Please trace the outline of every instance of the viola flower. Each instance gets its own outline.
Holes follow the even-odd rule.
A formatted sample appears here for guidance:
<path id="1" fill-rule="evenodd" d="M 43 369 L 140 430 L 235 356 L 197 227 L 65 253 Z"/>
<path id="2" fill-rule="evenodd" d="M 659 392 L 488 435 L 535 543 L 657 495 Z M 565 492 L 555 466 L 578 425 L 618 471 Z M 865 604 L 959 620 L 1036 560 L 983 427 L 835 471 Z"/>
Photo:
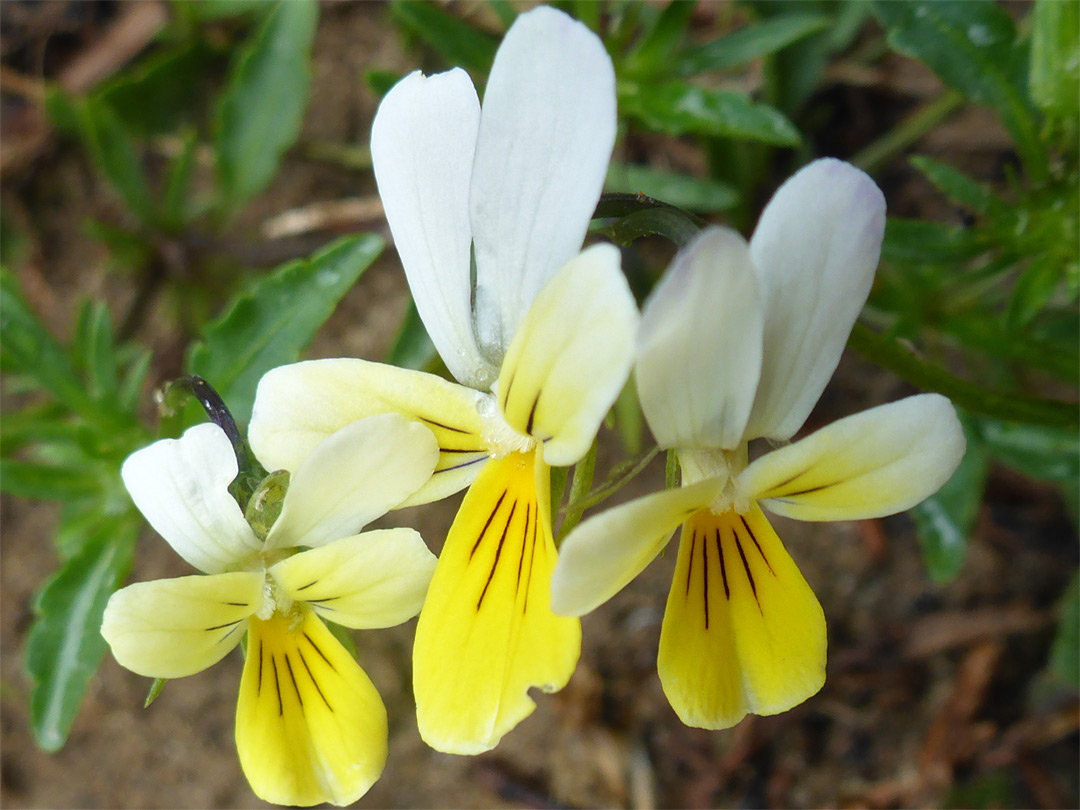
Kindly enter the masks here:
<path id="1" fill-rule="evenodd" d="M 616 132 L 614 69 L 598 37 L 561 12 L 542 7 L 518 16 L 496 54 L 481 109 L 472 82 L 460 68 L 426 78 L 417 71 L 401 81 L 383 98 L 372 128 L 372 157 L 380 193 L 418 311 L 447 367 L 461 385 L 428 374 L 352 359 L 312 361 L 276 369 L 264 376 L 258 388 L 250 434 L 253 449 L 265 465 L 294 470 L 322 437 L 356 419 L 388 410 L 422 421 L 438 438 L 442 456 L 430 481 L 409 503 L 434 501 L 471 484 L 444 545 L 419 621 L 414 649 L 414 686 L 421 736 L 441 751 L 470 754 L 488 750 L 536 707 L 527 689 L 555 691 L 567 683 L 580 653 L 580 623 L 550 612 L 550 577 L 556 561 L 550 518 L 549 465 L 569 466 L 583 457 L 630 371 L 638 315 L 614 246 L 604 244 L 579 252 L 603 184 Z M 471 253 L 475 252 L 475 287 L 471 281 Z"/>
<path id="2" fill-rule="evenodd" d="M 769 715 L 785 711 L 818 692 L 825 680 L 826 626 L 822 608 L 760 508 L 796 519 L 816 521 L 874 518 L 908 509 L 938 489 L 950 476 L 964 453 L 964 437 L 951 403 L 940 395 L 918 395 L 850 416 L 748 463 L 748 443 L 758 437 L 784 443 L 802 426 L 837 365 L 850 330 L 868 294 L 879 256 L 884 224 L 884 199 L 874 183 L 856 168 L 835 160 L 818 160 L 784 183 L 766 208 L 749 244 L 729 228 L 709 228 L 679 255 L 646 304 L 638 337 L 637 383 L 643 410 L 660 446 L 677 451 L 683 486 L 629 502 L 584 521 L 565 539 L 553 580 L 553 610 L 566 615 L 583 615 L 616 594 L 664 548 L 676 527 L 683 525 L 678 556 L 661 632 L 658 667 L 665 694 L 686 724 L 711 729 L 729 728 L 749 713 Z"/>
<path id="3" fill-rule="evenodd" d="M 143 676 L 170 679 L 195 674 L 220 660 L 249 634 L 236 716 L 236 742 L 242 768 L 256 795 L 269 802 L 288 805 L 350 804 L 363 795 L 381 774 L 387 755 L 387 717 L 381 698 L 357 662 L 322 621 L 358 629 L 388 627 L 404 622 L 419 612 L 436 560 L 415 530 L 403 528 L 358 533 L 363 525 L 401 502 L 429 477 L 439 453 L 430 432 L 395 415 L 385 415 L 349 425 L 321 442 L 293 475 L 282 496 L 282 476 L 271 475 L 251 499 L 269 522 L 248 521 L 227 489 L 239 470 L 232 446 L 221 427 L 207 423 L 191 428 L 178 440 L 161 440 L 131 455 L 122 466 L 122 478 L 138 509 L 179 555 L 205 574 L 133 584 L 112 594 L 104 615 L 102 633 L 119 664 Z"/>

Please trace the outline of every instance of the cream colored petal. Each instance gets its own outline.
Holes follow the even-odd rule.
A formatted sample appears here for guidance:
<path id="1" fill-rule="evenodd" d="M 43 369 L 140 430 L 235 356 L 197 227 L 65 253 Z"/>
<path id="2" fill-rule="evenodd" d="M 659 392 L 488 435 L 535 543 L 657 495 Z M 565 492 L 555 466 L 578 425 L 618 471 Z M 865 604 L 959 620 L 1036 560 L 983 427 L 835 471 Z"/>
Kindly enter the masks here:
<path id="1" fill-rule="evenodd" d="M 359 629 L 391 627 L 406 621 L 419 613 L 437 561 L 417 532 L 407 527 L 372 531 L 334 541 L 326 545 L 291 556 L 270 569 L 271 576 L 293 601 L 307 603 L 320 616 L 339 625 Z"/>
<path id="2" fill-rule="evenodd" d="M 434 375 L 356 359 L 331 359 L 302 362 L 277 368 L 264 375 L 258 386 L 249 433 L 250 443 L 261 463 L 269 470 L 285 469 L 294 473 L 317 445 L 331 434 L 362 418 L 392 412 L 420 422 L 434 433 L 442 452 L 436 470 L 427 484 L 400 505 L 405 506 L 437 500 L 458 491 L 473 480 L 491 450 L 487 436 L 499 420 L 491 396 L 445 380 Z"/>
<path id="3" fill-rule="evenodd" d="M 705 230 L 677 256 L 645 304 L 637 340 L 636 378 L 642 409 L 660 447 L 703 447 L 731 449 L 740 443 L 757 388 L 761 365 L 763 312 L 754 271 L 745 240 L 731 229 L 716 227 Z"/>
<path id="4" fill-rule="evenodd" d="M 206 573 L 218 573 L 259 549 L 261 545 L 248 525 L 239 506 L 227 489 L 237 474 L 238 466 L 232 446 L 222 429 L 215 424 L 205 423 L 189 428 L 181 438 L 160 440 L 134 453 L 125 460 L 121 472 L 124 483 L 137 507 L 154 529 L 190 564 Z"/>
<path id="5" fill-rule="evenodd" d="M 577 462 L 588 450 L 601 423 L 625 383 L 633 361 L 633 338 L 638 322 L 637 307 L 621 272 L 619 252 L 613 245 L 603 244 L 591 247 L 566 264 L 540 292 L 512 342 L 500 372 L 497 394 L 505 421 L 519 433 L 531 435 L 543 443 L 544 461 L 553 466 L 566 466 Z"/>
<path id="6" fill-rule="evenodd" d="M 356 533 L 365 525 L 401 503 L 428 481 L 439 459 L 439 449 L 433 433 L 421 423 L 388 413 L 366 418 L 346 426 L 319 443 L 292 474 L 279 517 L 266 538 L 266 547 L 317 546 Z"/>
<path id="7" fill-rule="evenodd" d="M 711 502 L 720 493 L 721 479 L 711 479 L 649 495 L 612 508 L 582 522 L 564 539 L 552 581 L 552 610 L 561 615 L 579 616 L 589 612 L 616 594 L 641 572 L 666 545 L 673 531 L 691 515 Z"/>
<path id="8" fill-rule="evenodd" d="M 892 514 L 912 507 L 936 491 L 948 480 L 963 456 L 966 440 L 950 400 L 936 394 L 923 394 L 880 406 L 838 421 L 786 447 L 771 452 L 753 462 L 736 479 L 736 488 L 744 498 L 758 501 L 775 513 L 802 520 L 818 521 L 864 519 Z"/>
<path id="9" fill-rule="evenodd" d="M 138 583 L 123 588 L 111 596 L 104 613 L 101 631 L 119 664 L 138 674 L 155 678 L 179 678 L 199 672 L 217 662 L 239 643 L 247 627 L 247 619 L 258 609 L 261 602 L 264 579 L 261 573 L 236 572 L 204 576 L 200 575 Z"/>

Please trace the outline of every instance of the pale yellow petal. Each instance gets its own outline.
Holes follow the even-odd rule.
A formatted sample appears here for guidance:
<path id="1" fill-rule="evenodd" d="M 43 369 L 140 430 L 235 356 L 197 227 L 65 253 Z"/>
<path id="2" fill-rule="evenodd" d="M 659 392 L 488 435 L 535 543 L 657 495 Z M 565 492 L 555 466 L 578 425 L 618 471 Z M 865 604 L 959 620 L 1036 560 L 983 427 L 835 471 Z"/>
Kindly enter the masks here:
<path id="1" fill-rule="evenodd" d="M 277 613 L 266 622 L 253 617 L 237 709 L 236 740 L 242 768 L 254 792 L 263 800 L 281 805 L 308 806 L 327 802 L 344 807 L 360 798 L 381 775 L 387 756 L 387 717 L 381 698 L 359 665 L 315 615 L 307 611 L 303 616 L 285 617 Z"/>
<path id="2" fill-rule="evenodd" d="M 446 541 L 418 623 L 414 652 L 414 688 L 420 732 L 426 743 L 441 751 L 471 755 L 490 749 L 536 707 L 527 690 L 533 686 L 552 693 L 567 683 L 580 653 L 579 620 L 555 616 L 550 609 L 550 581 L 557 557 L 551 534 L 548 468 L 532 452 L 491 460 L 468 491 Z"/>
<path id="3" fill-rule="evenodd" d="M 420 612 L 437 561 L 417 532 L 407 527 L 372 531 L 334 541 L 322 547 L 302 552 L 279 562 L 268 573 L 292 600 L 306 603 L 324 618 L 344 626 L 360 629 L 388 627 L 400 624 Z"/>
<path id="4" fill-rule="evenodd" d="M 178 678 L 196 673 L 216 663 L 239 643 L 247 626 L 245 620 L 257 610 L 261 602 L 264 578 L 262 574 L 246 572 L 202 575 L 137 583 L 123 588 L 111 596 L 104 613 L 101 632 L 119 664 L 138 674 L 156 678 Z"/>
<path id="5" fill-rule="evenodd" d="M 698 512 L 684 525 L 677 564 L 662 629 L 658 664 L 663 689 L 683 722 L 696 727 L 720 729 L 735 725 L 748 713 L 767 715 L 785 711 L 809 698 L 821 688 L 825 679 L 826 631 L 824 616 L 818 601 L 760 510 L 755 507 L 749 514 Z"/>

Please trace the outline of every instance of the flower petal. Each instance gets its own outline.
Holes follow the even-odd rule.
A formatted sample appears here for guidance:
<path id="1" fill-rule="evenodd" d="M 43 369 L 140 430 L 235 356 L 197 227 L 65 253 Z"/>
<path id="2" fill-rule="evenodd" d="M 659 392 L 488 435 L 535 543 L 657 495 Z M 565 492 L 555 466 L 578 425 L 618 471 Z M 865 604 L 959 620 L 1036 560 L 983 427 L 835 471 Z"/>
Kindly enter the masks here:
<path id="1" fill-rule="evenodd" d="M 552 580 L 552 610 L 561 615 L 579 616 L 591 611 L 616 594 L 644 569 L 668 542 L 673 531 L 692 514 L 712 501 L 719 493 L 721 480 L 710 479 L 688 486 L 657 492 L 615 507 L 588 519 L 571 531 L 561 544 L 558 562 Z"/>
<path id="2" fill-rule="evenodd" d="M 336 540 L 324 546 L 294 555 L 274 565 L 269 573 L 293 601 L 308 603 L 317 614 L 340 625 L 360 629 L 390 627 L 406 621 L 419 613 L 437 561 L 417 532 L 407 527 L 367 532 Z"/>
<path id="3" fill-rule="evenodd" d="M 661 447 L 703 447 L 731 449 L 740 443 L 753 403 L 761 367 L 763 313 L 754 270 L 745 240 L 731 229 L 715 227 L 703 231 L 687 248 L 680 252 L 644 306 L 637 342 L 636 378 L 642 408 L 653 433 Z"/>
<path id="4" fill-rule="evenodd" d="M 950 400 L 936 394 L 924 394 L 897 401 L 846 417 L 786 447 L 768 453 L 750 464 L 736 479 L 737 490 L 747 498 L 760 501 L 773 512 L 797 519 L 813 521 L 866 519 L 892 514 L 912 507 L 936 491 L 949 479 L 963 456 L 966 444 L 962 429 Z"/>
<path id="5" fill-rule="evenodd" d="M 684 724 L 718 730 L 736 725 L 747 713 L 770 715 L 790 709 L 816 693 L 825 681 L 826 629 L 824 615 L 818 601 L 759 508 L 746 515 L 700 511 L 683 527 L 675 573 L 662 627 L 658 663 L 661 682 L 671 704 Z"/>
<path id="6" fill-rule="evenodd" d="M 363 795 L 380 776 L 386 760 L 388 731 L 386 712 L 380 696 L 363 670 L 318 618 L 309 611 L 297 628 L 293 619 L 276 614 L 266 621 L 253 618 L 237 709 L 236 740 L 242 768 L 254 792 L 265 801 L 287 806 L 307 806 L 328 802 L 340 806 L 349 805 Z"/>
<path id="7" fill-rule="evenodd" d="M 421 422 L 434 433 L 442 452 L 432 479 L 400 506 L 424 503 L 445 497 L 469 485 L 491 451 L 487 437 L 494 422 L 502 424 L 490 396 L 445 380 L 434 375 L 356 359 L 331 359 L 302 362 L 273 369 L 259 381 L 248 438 L 259 460 L 267 469 L 296 471 L 309 453 L 329 435 L 362 418 L 392 412 Z"/>
<path id="8" fill-rule="evenodd" d="M 480 115 L 479 101 L 466 71 L 456 69 L 425 78 L 418 70 L 399 81 L 381 101 L 372 126 L 371 153 L 378 188 L 416 306 L 428 332 L 451 373 L 464 384 L 487 391 L 498 370 L 482 358 L 475 341 L 471 307 L 469 193 Z"/>
<path id="9" fill-rule="evenodd" d="M 363 526 L 401 503 L 428 481 L 439 458 L 439 449 L 433 434 L 420 423 L 408 420 L 397 414 L 387 413 L 357 421 L 335 432 L 318 444 L 292 475 L 283 503 L 281 514 L 266 538 L 268 549 L 302 545 L 314 547 L 358 532 Z"/>
<path id="10" fill-rule="evenodd" d="M 154 529 L 191 565 L 206 573 L 218 573 L 262 547 L 227 489 L 239 470 L 231 443 L 222 429 L 215 424 L 205 423 L 189 428 L 181 438 L 160 440 L 134 453 L 125 460 L 121 472 L 124 483 L 137 507 Z"/>
<path id="11" fill-rule="evenodd" d="M 446 541 L 418 623 L 414 648 L 414 687 L 420 733 L 426 743 L 443 752 L 473 754 L 489 750 L 536 707 L 527 690 L 534 686 L 551 693 L 563 687 L 571 676 L 580 652 L 580 621 L 556 616 L 550 611 L 550 578 L 557 559 L 550 526 L 549 469 L 532 452 L 511 454 L 488 463 L 466 495 Z"/>
<path id="12" fill-rule="evenodd" d="M 234 572 L 205 576 L 199 575 L 137 583 L 116 591 L 110 598 L 104 613 L 101 632 L 119 664 L 138 674 L 156 678 L 179 678 L 199 672 L 220 660 L 239 643 L 247 626 L 245 620 L 257 610 L 261 602 L 264 579 L 262 573 Z"/>
<path id="13" fill-rule="evenodd" d="M 880 252 L 885 220 L 885 202 L 881 192 L 867 175 L 850 165 L 833 159 L 821 159 L 806 166 L 781 186 L 765 209 L 750 242 L 751 257 L 759 275 L 760 289 L 765 306 L 764 351 L 760 384 L 745 437 L 789 438 L 802 426 L 835 369 L 851 328 L 869 293 Z"/>
<path id="14" fill-rule="evenodd" d="M 528 434 L 544 443 L 544 461 L 553 466 L 565 466 L 577 462 L 588 450 L 601 423 L 625 383 L 633 361 L 633 336 L 639 322 L 635 302 L 619 267 L 620 255 L 613 245 L 600 244 L 587 249 L 565 265 L 540 292 L 512 342 L 500 372 L 497 394 L 505 421 L 519 433 Z"/>
<path id="15" fill-rule="evenodd" d="M 472 178 L 470 213 L 476 256 L 476 320 L 481 347 L 493 360 L 502 357 L 536 294 L 549 278 L 579 251 L 604 182 L 616 134 L 615 81 L 613 66 L 600 40 L 582 24 L 554 9 L 541 7 L 518 16 L 498 49 L 485 92 Z"/>

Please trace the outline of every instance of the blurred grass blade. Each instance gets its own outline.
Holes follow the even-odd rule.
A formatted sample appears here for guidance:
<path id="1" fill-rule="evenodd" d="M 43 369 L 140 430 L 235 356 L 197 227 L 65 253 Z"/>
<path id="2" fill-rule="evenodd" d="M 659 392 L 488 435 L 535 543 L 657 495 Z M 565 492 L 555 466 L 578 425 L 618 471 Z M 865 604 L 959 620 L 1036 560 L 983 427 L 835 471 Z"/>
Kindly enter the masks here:
<path id="1" fill-rule="evenodd" d="M 409 305 L 395 341 L 386 358 L 386 362 L 399 367 L 420 370 L 426 369 L 438 356 L 435 348 L 420 317 L 414 301 L 410 300 Z"/>
<path id="2" fill-rule="evenodd" d="M 383 250 L 384 240 L 370 233 L 342 239 L 306 260 L 290 263 L 261 278 L 246 292 L 233 301 L 219 318 L 207 325 L 200 341 L 192 345 L 186 364 L 188 372 L 202 377 L 217 389 L 239 423 L 249 418 L 257 382 L 264 373 L 274 367 L 295 361 L 353 284 Z"/>
<path id="3" fill-rule="evenodd" d="M 735 188 L 719 181 L 696 178 L 668 171 L 612 161 L 609 167 L 604 189 L 609 192 L 633 194 L 641 193 L 684 209 L 708 213 L 731 209 L 739 203 L 739 195 Z"/>
<path id="4" fill-rule="evenodd" d="M 223 204 L 226 211 L 234 212 L 266 186 L 275 174 L 282 156 L 299 135 L 304 111 L 307 105 L 310 74 L 310 53 L 318 16 L 318 5 L 311 0 L 284 0 L 262 21 L 252 38 L 240 49 L 218 108 L 215 125 L 215 141 Z"/>
<path id="5" fill-rule="evenodd" d="M 1080 109 L 1080 3 L 1060 0 L 1036 0 L 1032 16 L 1032 32 L 1030 78 L 1030 90 L 1033 101 L 1046 112 L 1075 121 Z"/>
<path id="6" fill-rule="evenodd" d="M 183 139 L 183 146 L 179 154 L 174 158 L 169 167 L 164 187 L 162 210 L 163 223 L 166 227 L 180 233 L 189 220 L 191 207 L 189 196 L 191 181 L 196 165 L 196 157 L 198 142 L 196 131 L 190 131 Z"/>
<path id="7" fill-rule="evenodd" d="M 75 467 L 36 463 L 4 458 L 0 460 L 0 487 L 4 493 L 33 499 L 66 501 L 95 492 L 100 488 L 100 470 L 84 467 Z"/>
<path id="8" fill-rule="evenodd" d="M 1001 463 L 1035 479 L 1056 482 L 1072 482 L 1080 477 L 1080 434 L 1074 429 L 1036 425 L 1017 424 L 994 419 L 982 419 L 980 426 L 982 435 L 988 449 Z"/>
<path id="9" fill-rule="evenodd" d="M 988 249 L 971 230 L 958 226 L 922 220 L 911 220 L 889 217 L 886 223 L 885 236 L 882 247 L 882 260 L 898 262 L 914 262 L 950 264 L 972 258 Z"/>
<path id="10" fill-rule="evenodd" d="M 141 161 L 129 132 L 109 104 L 96 98 L 89 98 L 81 108 L 81 119 L 83 134 L 89 150 L 98 166 L 112 187 L 123 200 L 131 213 L 142 223 L 152 222 L 156 215 L 156 208 L 146 178 Z"/>
<path id="11" fill-rule="evenodd" d="M 680 82 L 658 83 L 624 83 L 619 87 L 619 105 L 623 114 L 637 120 L 648 129 L 670 135 L 697 134 L 760 142 L 780 146 L 797 146 L 801 141 L 801 136 L 793 124 L 779 111 L 766 105 L 755 103 L 744 94 L 725 90 L 708 90 Z"/>
<path id="12" fill-rule="evenodd" d="M 669 73 L 671 54 L 685 36 L 687 26 L 696 6 L 695 2 L 681 2 L 676 1 L 668 4 L 646 31 L 638 43 L 625 59 L 622 72 L 627 75 L 643 75 Z"/>
<path id="13" fill-rule="evenodd" d="M 1020 276 L 1014 289 L 1006 315 L 1006 323 L 1014 329 L 1026 326 L 1042 312 L 1054 296 L 1064 278 L 1064 268 L 1059 257 L 1052 255 L 1042 255 L 1036 257 Z"/>
<path id="14" fill-rule="evenodd" d="M 201 21 L 212 21 L 265 11 L 271 5 L 265 0 L 199 0 L 195 2 L 188 0 L 174 0 L 172 6 L 180 13 L 186 15 L 191 19 Z"/>
<path id="15" fill-rule="evenodd" d="M 1080 572 L 1076 573 L 1062 598 L 1060 620 L 1051 649 L 1049 666 L 1051 671 L 1064 682 L 1075 688 L 1080 689 Z"/>
<path id="16" fill-rule="evenodd" d="M 772 54 L 804 38 L 827 28 L 830 20 L 821 14 L 790 14 L 747 26 L 737 31 L 717 38 L 703 45 L 686 50 L 675 57 L 669 75 L 686 77 L 704 72 L 721 70 L 742 64 L 756 58 Z"/>
<path id="17" fill-rule="evenodd" d="M 66 740 L 88 685 L 106 651 L 106 644 L 100 633 L 101 620 L 108 598 L 124 579 L 129 569 L 140 522 L 136 513 L 130 512 L 103 523 L 81 552 L 70 560 L 43 586 L 36 603 L 37 618 L 29 633 L 26 649 L 26 667 L 36 683 L 31 699 L 31 719 L 34 736 L 41 747 L 49 751 L 59 750 Z"/>
<path id="18" fill-rule="evenodd" d="M 997 195 L 987 186 L 976 181 L 967 175 L 947 165 L 925 156 L 916 156 L 911 158 L 911 164 L 917 169 L 935 186 L 954 201 L 979 214 L 996 213 L 1005 213 L 1008 209 L 1008 203 Z"/>
<path id="19" fill-rule="evenodd" d="M 461 66 L 472 72 L 485 76 L 490 70 L 498 43 L 496 39 L 472 26 L 434 4 L 419 0 L 399 1 L 390 4 L 391 15 L 404 29 L 415 35 L 436 51 L 445 59 L 448 66 Z"/>

